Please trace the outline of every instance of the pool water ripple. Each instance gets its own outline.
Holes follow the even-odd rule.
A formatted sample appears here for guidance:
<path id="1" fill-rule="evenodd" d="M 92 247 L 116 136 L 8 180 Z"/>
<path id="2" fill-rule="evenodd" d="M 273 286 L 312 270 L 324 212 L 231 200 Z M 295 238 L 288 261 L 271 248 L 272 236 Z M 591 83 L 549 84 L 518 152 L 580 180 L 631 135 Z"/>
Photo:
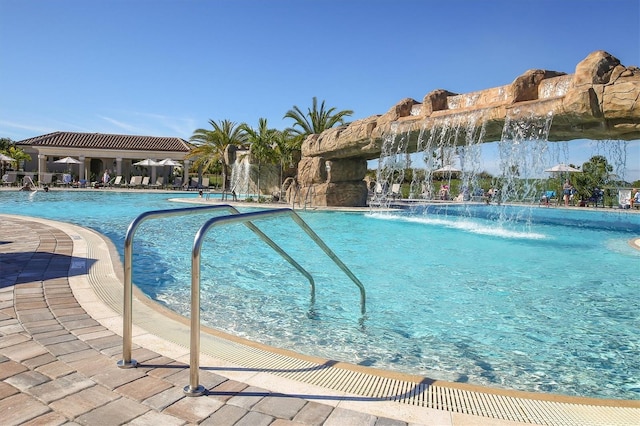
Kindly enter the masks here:
<path id="1" fill-rule="evenodd" d="M 311 306 L 309 282 L 242 225 L 211 229 L 202 250 L 202 320 L 210 326 L 257 341 L 318 356 L 441 379 L 525 390 L 607 398 L 640 399 L 640 313 L 638 268 L 640 253 L 628 246 L 627 241 L 640 235 L 640 216 L 609 211 L 607 217 L 578 210 L 535 208 L 528 215 L 549 214 L 519 223 L 495 223 L 496 213 L 487 212 L 486 217 L 470 218 L 454 214 L 444 217 L 423 216 L 420 212 L 392 215 L 326 212 L 301 212 L 301 216 L 325 241 L 367 287 L 367 315 L 361 319 L 357 287 L 288 220 L 266 220 L 258 225 L 316 278 L 316 304 Z M 44 217 L 92 227 L 112 239 L 121 252 L 127 226 L 140 212 L 185 206 L 167 202 L 167 195 L 106 191 L 52 191 L 29 197 L 19 193 L 2 191 L 0 195 L 0 212 Z M 145 222 L 136 234 L 133 280 L 145 293 L 181 314 L 189 316 L 190 256 L 194 233 L 204 221 L 203 217 L 192 216 Z"/>

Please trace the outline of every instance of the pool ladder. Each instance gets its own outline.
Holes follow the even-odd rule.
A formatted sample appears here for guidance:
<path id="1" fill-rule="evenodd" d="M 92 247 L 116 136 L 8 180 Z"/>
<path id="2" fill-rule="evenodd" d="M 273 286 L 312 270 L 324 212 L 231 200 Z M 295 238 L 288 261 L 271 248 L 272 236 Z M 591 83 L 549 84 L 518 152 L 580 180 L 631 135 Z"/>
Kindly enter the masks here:
<path id="1" fill-rule="evenodd" d="M 141 214 L 130 223 L 125 237 L 124 250 L 123 340 L 123 358 L 116 364 L 121 368 L 129 368 L 137 366 L 137 361 L 131 358 L 132 348 L 132 311 L 133 293 L 132 274 L 133 238 L 138 227 L 147 219 L 199 214 L 215 210 L 226 210 L 229 215 L 210 218 L 200 227 L 195 236 L 192 250 L 191 263 L 192 270 L 191 279 L 190 361 L 190 384 L 183 389 L 186 396 L 199 396 L 207 391 L 199 383 L 200 323 L 200 255 L 204 238 L 212 227 L 230 224 L 242 223 L 257 235 L 309 280 L 311 289 L 311 303 L 315 303 L 315 283 L 311 274 L 307 271 L 255 225 L 252 221 L 281 216 L 288 216 L 303 230 L 356 285 L 360 292 L 361 313 L 364 317 L 366 297 L 364 286 L 349 269 L 308 225 L 290 208 L 264 210 L 246 213 L 241 213 L 232 205 L 216 205 L 149 211 Z"/>

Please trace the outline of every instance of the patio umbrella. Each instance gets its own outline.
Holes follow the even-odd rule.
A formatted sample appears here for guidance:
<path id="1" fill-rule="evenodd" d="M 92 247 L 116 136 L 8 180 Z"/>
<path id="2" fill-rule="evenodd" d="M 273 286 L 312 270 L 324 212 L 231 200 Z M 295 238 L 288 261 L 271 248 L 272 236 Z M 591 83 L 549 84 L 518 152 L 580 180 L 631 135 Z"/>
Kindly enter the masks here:
<path id="1" fill-rule="evenodd" d="M 154 160 L 150 159 L 146 159 L 135 163 L 133 163 L 133 165 L 138 166 L 159 166 L 160 164 Z"/>
<path id="2" fill-rule="evenodd" d="M 0 162 L 11 162 L 16 160 L 8 156 L 1 153 L 0 154 Z"/>
<path id="3" fill-rule="evenodd" d="M 452 173 L 461 172 L 461 170 L 454 167 L 450 165 L 446 165 L 433 171 L 433 173 Z"/>
<path id="4" fill-rule="evenodd" d="M 169 158 L 166 158 L 166 159 L 159 161 L 158 164 L 164 166 L 181 166 L 181 164 Z"/>
<path id="5" fill-rule="evenodd" d="M 64 157 L 64 158 L 54 161 L 54 163 L 67 164 L 67 165 L 74 164 L 78 164 L 82 163 L 78 160 L 74 158 L 70 157 Z"/>
<path id="6" fill-rule="evenodd" d="M 567 165 L 563 163 L 560 163 L 548 169 L 545 169 L 544 172 L 555 173 L 571 173 L 576 172 L 581 173 L 581 170 L 575 168 Z"/>

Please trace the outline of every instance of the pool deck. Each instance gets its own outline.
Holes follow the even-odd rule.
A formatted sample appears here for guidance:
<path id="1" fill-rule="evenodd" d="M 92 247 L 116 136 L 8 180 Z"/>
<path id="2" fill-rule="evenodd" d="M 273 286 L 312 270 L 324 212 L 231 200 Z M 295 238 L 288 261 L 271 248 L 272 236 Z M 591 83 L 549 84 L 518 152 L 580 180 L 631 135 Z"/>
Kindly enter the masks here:
<path id="1" fill-rule="evenodd" d="M 13 215 L 0 215 L 0 424 L 134 424 L 275 425 L 501 425 L 528 424 L 561 425 L 640 425 L 640 401 L 613 401 L 511 391 L 436 381 L 316 358 L 254 343 L 203 328 L 198 383 L 208 390 L 204 396 L 186 397 L 183 390 L 190 382 L 188 321 L 135 294 L 132 358 L 138 362 L 137 368 L 119 369 L 116 362 L 122 359 L 122 265 L 112 243 L 92 230 L 65 223 Z"/>

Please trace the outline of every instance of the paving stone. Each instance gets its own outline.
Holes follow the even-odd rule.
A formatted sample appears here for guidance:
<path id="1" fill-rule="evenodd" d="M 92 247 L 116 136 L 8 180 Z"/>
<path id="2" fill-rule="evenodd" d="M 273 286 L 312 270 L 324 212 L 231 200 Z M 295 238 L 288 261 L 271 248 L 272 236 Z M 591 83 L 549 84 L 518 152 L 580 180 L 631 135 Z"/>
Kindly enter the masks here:
<path id="1" fill-rule="evenodd" d="M 48 352 L 47 353 L 40 355 L 36 357 L 25 360 L 21 363 L 31 369 L 35 369 L 39 367 L 50 363 L 56 361 L 56 358 Z"/>
<path id="2" fill-rule="evenodd" d="M 272 394 L 262 399 L 252 407 L 252 411 L 257 411 L 271 416 L 275 418 L 292 419 L 305 404 L 307 402 L 303 399 L 280 394 Z"/>
<path id="3" fill-rule="evenodd" d="M 407 426 L 407 423 L 403 421 L 388 418 L 384 417 L 380 417 L 375 421 L 375 426 Z"/>
<path id="4" fill-rule="evenodd" d="M 185 424 L 185 421 L 169 415 L 152 411 L 149 411 L 141 416 L 134 419 L 127 424 L 130 426 L 132 425 L 137 426 L 159 426 L 157 425 L 166 426 L 181 425 Z"/>
<path id="5" fill-rule="evenodd" d="M 87 348 L 83 350 L 62 355 L 58 356 L 58 360 L 59 359 L 64 362 L 70 363 L 81 359 L 85 359 L 94 358 L 100 355 L 99 352 L 94 349 L 87 346 Z"/>
<path id="6" fill-rule="evenodd" d="M 38 343 L 42 345 L 49 346 L 65 342 L 76 341 L 77 337 L 70 333 L 69 334 L 65 329 L 65 333 L 59 335 L 45 338 L 39 338 L 35 336 L 34 337 Z"/>
<path id="7" fill-rule="evenodd" d="M 94 357 L 81 359 L 74 361 L 67 362 L 68 365 L 88 377 L 92 377 L 98 374 L 101 374 L 115 366 L 117 364 L 112 360 L 104 356 L 100 355 L 93 350 Z"/>
<path id="8" fill-rule="evenodd" d="M 1 400 L 17 393 L 19 393 L 19 390 L 13 386 L 3 381 L 0 381 L 0 400 Z"/>
<path id="9" fill-rule="evenodd" d="M 47 426 L 68 425 L 68 419 L 60 413 L 54 412 L 48 412 L 33 419 L 27 422 L 21 424 L 21 426 L 41 426 L 45 425 Z"/>
<path id="10" fill-rule="evenodd" d="M 122 343 L 122 337 L 112 333 L 111 335 L 91 340 L 87 340 L 87 342 L 90 346 L 95 348 L 101 351 L 105 349 L 114 347 L 118 348 L 118 351 L 121 351 Z"/>
<path id="11" fill-rule="evenodd" d="M 274 418 L 265 414 L 253 411 L 249 411 L 245 416 L 238 420 L 234 426 L 267 426 L 273 422 Z"/>
<path id="12" fill-rule="evenodd" d="M 110 389 L 114 389 L 145 376 L 145 371 L 139 371 L 135 368 L 121 369 L 114 363 L 109 367 L 103 368 L 103 372 L 90 377 L 94 380 Z"/>
<path id="13" fill-rule="evenodd" d="M 293 420 L 304 424 L 318 426 L 323 425 L 326 420 L 333 410 L 333 407 L 326 404 L 318 403 L 314 401 L 310 401 L 294 416 Z"/>
<path id="14" fill-rule="evenodd" d="M 85 389 L 80 392 L 72 394 L 56 401 L 50 403 L 50 407 L 70 418 L 74 418 L 83 414 L 87 413 L 96 408 L 104 405 L 119 398 L 119 396 L 99 385 L 95 385 Z"/>
<path id="15" fill-rule="evenodd" d="M 62 377 L 28 389 L 28 393 L 47 403 L 49 403 L 80 391 L 94 385 L 94 382 L 77 373 L 75 373 Z"/>
<path id="16" fill-rule="evenodd" d="M 147 399 L 142 402 L 155 410 L 162 411 L 167 407 L 173 404 L 177 401 L 186 397 L 182 388 L 176 387 L 170 387 L 164 391 L 154 395 Z"/>
<path id="17" fill-rule="evenodd" d="M 107 330 L 107 328 L 101 325 L 95 320 L 91 319 L 90 321 L 92 325 L 82 327 L 70 328 L 71 333 L 81 338 L 86 334 L 90 334 L 96 332 Z M 66 326 L 69 327 L 70 323 L 67 323 Z"/>
<path id="18" fill-rule="evenodd" d="M 228 404 L 238 406 L 249 410 L 262 399 L 270 394 L 269 392 L 263 389 L 257 387 L 249 386 L 239 393 L 227 401 Z"/>
<path id="19" fill-rule="evenodd" d="M 6 356 L 4 349 L 15 345 L 21 343 L 27 342 L 32 340 L 30 336 L 23 334 L 11 334 L 13 335 L 0 337 L 0 354 Z"/>
<path id="20" fill-rule="evenodd" d="M 324 426 L 338 426 L 351 425 L 374 426 L 377 419 L 376 417 L 369 414 L 354 411 L 337 407 L 332 412 L 324 423 Z"/>
<path id="21" fill-rule="evenodd" d="M 26 342 L 17 344 L 10 347 L 3 348 L 2 353 L 6 356 L 15 361 L 19 362 L 47 353 L 47 350 L 41 345 L 33 341 L 26 341 Z"/>
<path id="22" fill-rule="evenodd" d="M 165 409 L 163 413 L 174 416 L 192 423 L 199 423 L 208 417 L 224 405 L 221 401 L 205 396 L 199 396 L 197 397 L 186 397 L 177 401 L 173 404 Z"/>
<path id="23" fill-rule="evenodd" d="M 21 364 L 11 360 L 12 361 L 7 361 L 0 364 L 0 380 L 3 380 L 7 378 L 20 373 L 29 370 L 25 366 Z"/>
<path id="24" fill-rule="evenodd" d="M 21 373 L 6 378 L 5 381 L 15 387 L 23 391 L 27 389 L 47 382 L 51 380 L 49 377 L 41 373 L 34 371 L 28 370 Z"/>
<path id="25" fill-rule="evenodd" d="M 127 423 L 147 412 L 149 409 L 141 404 L 137 403 L 126 398 L 120 398 L 102 406 L 97 408 L 76 418 L 75 421 L 80 424 L 92 426 L 106 424 L 105 422 L 108 418 L 108 424 L 117 425 Z"/>
<path id="26" fill-rule="evenodd" d="M 137 360 L 140 365 L 146 368 L 151 367 L 155 365 L 161 365 L 175 362 L 174 360 L 167 357 L 161 356 L 157 353 L 151 350 L 144 348 L 137 348 L 132 351 L 132 358 Z"/>
<path id="27" fill-rule="evenodd" d="M 67 364 L 60 361 L 55 361 L 48 364 L 39 367 L 35 370 L 51 378 L 55 379 L 75 372 L 76 370 L 70 368 Z"/>
<path id="28" fill-rule="evenodd" d="M 0 401 L 0 413 L 2 413 L 2 422 L 3 426 L 20 425 L 27 421 L 39 416 L 50 411 L 49 407 L 34 398 L 22 393 L 20 393 L 1 400 Z"/>
<path id="29" fill-rule="evenodd" d="M 208 395 L 222 401 L 227 401 L 248 387 L 246 384 L 232 380 L 228 380 L 209 390 Z"/>
<path id="30" fill-rule="evenodd" d="M 179 362 L 171 360 L 165 357 L 161 357 L 160 359 L 154 359 L 142 364 L 138 369 L 147 369 L 147 373 L 148 375 L 160 378 L 164 378 L 172 375 L 183 370 L 188 370 L 189 366 Z M 137 360 L 134 356 L 133 358 Z"/>
<path id="31" fill-rule="evenodd" d="M 246 415 L 249 412 L 243 408 L 235 406 L 229 405 L 224 405 L 218 410 L 213 413 L 199 425 L 204 426 L 232 426 L 236 424 L 236 422 Z"/>
<path id="32" fill-rule="evenodd" d="M 148 376 L 144 376 L 137 380 L 128 383 L 115 389 L 118 393 L 137 401 L 142 401 L 164 391 L 169 388 L 173 387 L 173 385 L 161 379 Z"/>
<path id="33" fill-rule="evenodd" d="M 75 352 L 79 352 L 85 350 L 90 347 L 86 343 L 76 338 L 75 340 L 55 344 L 48 346 L 49 351 L 55 356 L 59 356 Z"/>

